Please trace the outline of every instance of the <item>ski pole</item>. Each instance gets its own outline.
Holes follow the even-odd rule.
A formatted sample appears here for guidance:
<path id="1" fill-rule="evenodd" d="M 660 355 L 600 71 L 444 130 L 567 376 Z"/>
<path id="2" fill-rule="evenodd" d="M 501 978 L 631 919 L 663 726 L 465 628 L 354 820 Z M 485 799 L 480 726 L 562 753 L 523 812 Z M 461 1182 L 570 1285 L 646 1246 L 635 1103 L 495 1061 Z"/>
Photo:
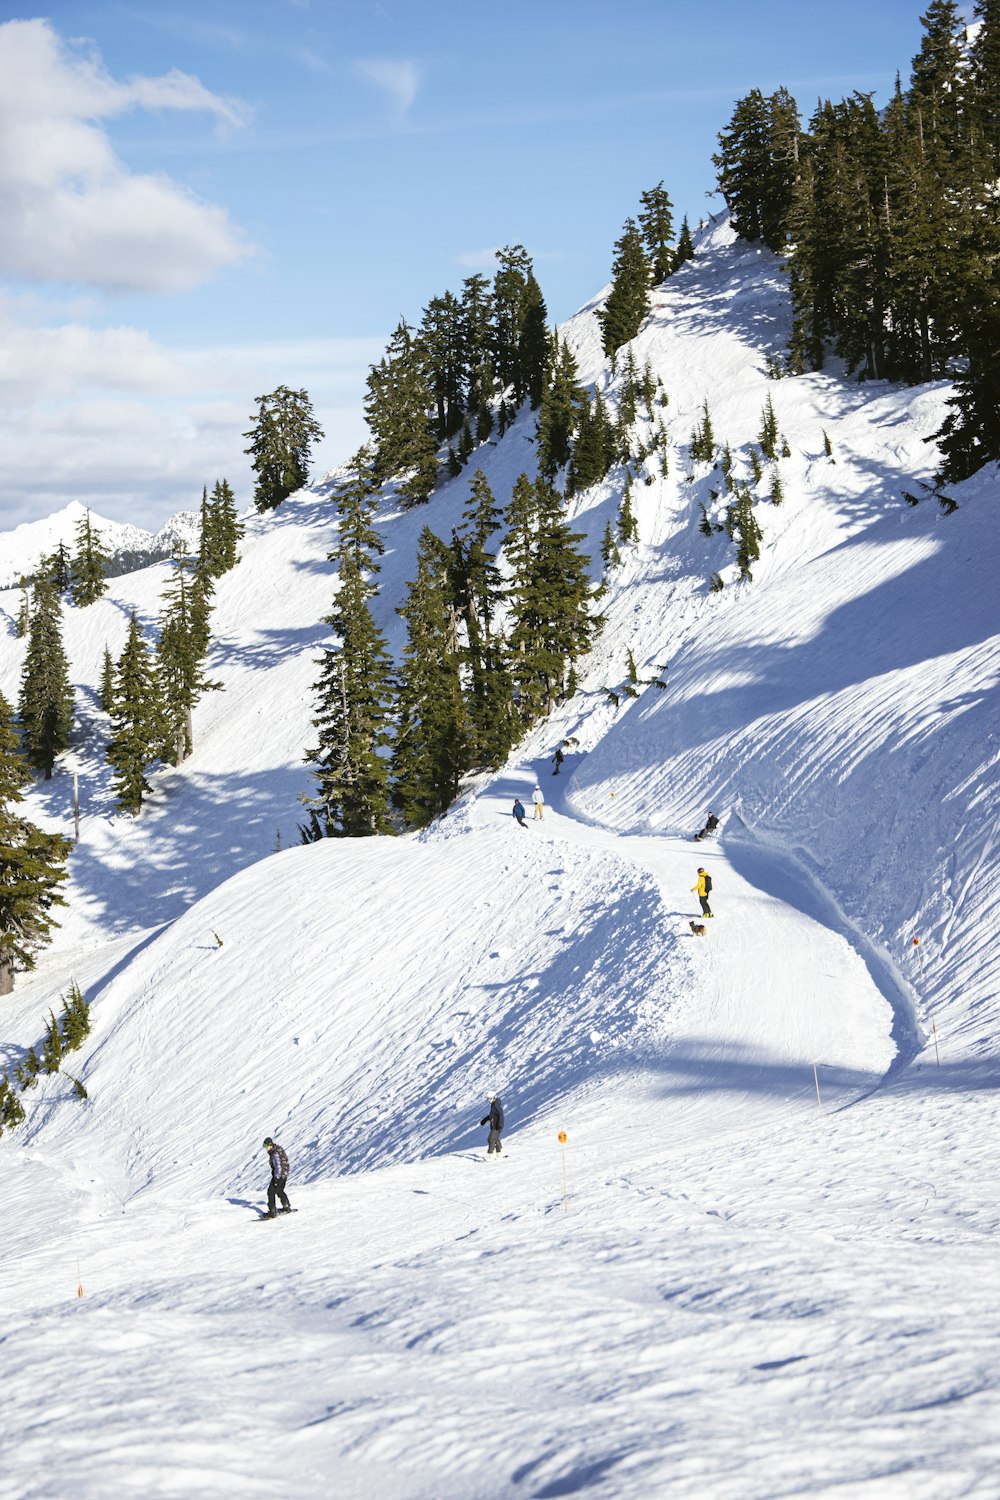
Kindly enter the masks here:
<path id="1" fill-rule="evenodd" d="M 564 1213 L 568 1211 L 568 1198 L 567 1175 L 565 1152 L 565 1147 L 567 1140 L 567 1135 L 565 1131 L 560 1131 L 557 1138 L 560 1143 L 562 1158 L 563 1191 Z"/>
<path id="2" fill-rule="evenodd" d="M 815 1059 L 812 1064 L 813 1068 L 817 1102 L 818 1108 L 822 1111 L 822 1105 L 818 1075 L 817 1063 Z"/>

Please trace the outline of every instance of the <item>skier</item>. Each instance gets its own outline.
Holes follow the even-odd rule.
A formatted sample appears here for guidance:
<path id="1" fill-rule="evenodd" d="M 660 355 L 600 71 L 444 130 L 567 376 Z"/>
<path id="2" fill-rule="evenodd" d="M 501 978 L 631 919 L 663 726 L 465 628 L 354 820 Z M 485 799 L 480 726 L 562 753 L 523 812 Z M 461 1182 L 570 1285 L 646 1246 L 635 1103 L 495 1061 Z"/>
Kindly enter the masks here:
<path id="1" fill-rule="evenodd" d="M 707 837 L 715 834 L 719 824 L 719 820 L 712 811 L 709 811 L 705 825 L 695 836 L 695 841 L 700 841 Z"/>
<path id="2" fill-rule="evenodd" d="M 561 747 L 557 747 L 552 758 L 554 763 L 555 768 L 552 774 L 557 776 L 565 758 L 564 753 Z"/>
<path id="3" fill-rule="evenodd" d="M 289 1171 L 289 1164 L 287 1155 L 283 1148 L 270 1137 L 266 1137 L 262 1147 L 267 1150 L 272 1174 L 267 1193 L 268 1201 L 268 1211 L 263 1217 L 272 1219 L 277 1216 L 276 1205 L 276 1197 L 280 1197 L 282 1205 L 281 1212 L 286 1213 L 292 1211 L 285 1189 Z"/>
<path id="4" fill-rule="evenodd" d="M 519 798 L 514 800 L 512 812 L 513 816 L 521 826 L 526 828 L 525 813 L 525 809 Z"/>
<path id="5" fill-rule="evenodd" d="M 710 908 L 709 901 L 709 895 L 712 889 L 712 878 L 702 866 L 698 868 L 698 879 L 695 886 L 691 888 L 692 892 L 697 892 L 700 901 L 702 912 L 705 917 L 713 917 L 713 913 Z"/>
<path id="6" fill-rule="evenodd" d="M 500 1138 L 504 1128 L 504 1118 L 501 1099 L 498 1094 L 487 1095 L 490 1106 L 489 1113 L 481 1119 L 480 1126 L 489 1124 L 488 1147 L 487 1155 L 502 1154 L 502 1147 Z"/>
<path id="7" fill-rule="evenodd" d="M 544 815 L 544 797 L 539 785 L 536 784 L 533 791 L 532 797 L 534 808 L 533 818 L 540 821 Z"/>

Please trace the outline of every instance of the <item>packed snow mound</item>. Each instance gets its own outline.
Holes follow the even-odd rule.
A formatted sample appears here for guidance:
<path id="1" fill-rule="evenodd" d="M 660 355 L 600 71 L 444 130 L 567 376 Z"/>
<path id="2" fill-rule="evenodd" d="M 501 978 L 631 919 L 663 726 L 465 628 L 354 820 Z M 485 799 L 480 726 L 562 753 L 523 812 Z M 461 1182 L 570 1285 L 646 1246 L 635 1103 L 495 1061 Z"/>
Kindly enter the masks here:
<path id="1" fill-rule="evenodd" d="M 264 1128 L 297 1150 L 297 1180 L 311 1181 L 451 1151 L 481 1140 L 475 1112 L 489 1084 L 506 1094 L 522 1129 L 571 1093 L 631 1067 L 662 1043 L 678 989 L 678 934 L 667 931 L 657 884 L 610 853 L 512 838 L 509 818 L 456 840 L 328 841 L 275 854 L 217 888 L 144 948 L 102 992 L 87 1050 L 88 1130 L 112 1201 L 124 1203 L 148 1185 L 172 1195 L 198 1162 L 201 1190 L 214 1195 L 250 1191 L 260 1180 L 254 1149 Z M 55 1102 L 38 1119 L 48 1151 L 77 1130 L 75 1113 L 59 1106 L 65 1087 L 54 1080 L 41 1084 Z"/>

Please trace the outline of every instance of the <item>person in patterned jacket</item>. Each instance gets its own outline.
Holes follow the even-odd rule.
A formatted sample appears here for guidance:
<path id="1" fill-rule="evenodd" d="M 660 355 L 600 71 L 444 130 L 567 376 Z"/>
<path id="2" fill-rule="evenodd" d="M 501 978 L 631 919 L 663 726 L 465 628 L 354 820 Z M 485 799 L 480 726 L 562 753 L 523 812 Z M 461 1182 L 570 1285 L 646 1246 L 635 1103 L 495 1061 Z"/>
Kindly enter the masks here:
<path id="1" fill-rule="evenodd" d="M 270 1137 L 266 1137 L 262 1146 L 268 1153 L 272 1176 L 268 1188 L 268 1211 L 265 1217 L 272 1218 L 277 1217 L 276 1197 L 280 1197 L 282 1205 L 281 1212 L 291 1212 L 291 1206 L 285 1190 L 289 1171 L 289 1164 L 287 1155 L 283 1148 Z"/>

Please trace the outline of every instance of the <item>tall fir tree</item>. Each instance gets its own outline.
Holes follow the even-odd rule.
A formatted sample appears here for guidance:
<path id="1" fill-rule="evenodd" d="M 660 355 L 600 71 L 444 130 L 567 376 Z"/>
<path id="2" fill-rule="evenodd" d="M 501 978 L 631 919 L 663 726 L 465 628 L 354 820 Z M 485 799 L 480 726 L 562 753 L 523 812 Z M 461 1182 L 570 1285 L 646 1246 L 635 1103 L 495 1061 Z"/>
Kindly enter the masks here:
<path id="1" fill-rule="evenodd" d="M 165 730 L 164 757 L 177 766 L 189 756 L 193 748 L 193 708 L 205 691 L 217 689 L 222 685 L 207 679 L 204 665 L 209 643 L 209 629 L 211 580 L 180 553 L 174 555 L 171 573 L 163 593 L 159 638 L 156 651 L 157 680 Z"/>
<path id="2" fill-rule="evenodd" d="M 737 102 L 727 129 L 718 135 L 719 150 L 712 158 L 718 173 L 718 184 L 729 210 L 733 229 L 745 240 L 761 241 L 774 251 L 784 249 L 799 167 L 799 121 L 796 103 L 786 89 L 780 88 L 766 99 L 758 88 Z"/>
<path id="3" fill-rule="evenodd" d="M 470 763 L 494 767 L 502 763 L 520 734 L 513 702 L 513 687 L 506 662 L 505 643 L 498 623 L 504 599 L 504 583 L 489 541 L 498 531 L 502 517 L 483 470 L 477 470 L 472 480 L 469 502 L 463 514 L 463 528 L 454 535 L 453 596 L 464 623 L 467 646 L 465 655 L 466 703 Z"/>
<path id="4" fill-rule="evenodd" d="M 613 366 L 617 350 L 636 336 L 649 310 L 650 264 L 645 251 L 641 234 L 634 220 L 629 218 L 616 245 L 612 271 L 612 285 L 604 306 L 597 314 L 602 333 L 602 345 Z"/>
<path id="5" fill-rule="evenodd" d="M 250 439 L 250 446 L 244 450 L 251 458 L 251 465 L 256 475 L 254 502 L 260 512 L 276 508 L 291 494 L 308 484 L 310 455 L 313 445 L 325 435 L 314 415 L 312 404 L 306 391 L 279 386 L 275 391 L 255 398 L 257 413 L 253 426 L 242 435 Z"/>
<path id="6" fill-rule="evenodd" d="M 11 708 L 0 694 L 0 997 L 12 991 L 16 970 L 33 968 L 36 951 L 48 941 L 55 921 L 51 908 L 65 903 L 59 888 L 66 878 L 66 862 L 71 845 L 65 837 L 45 833 L 21 815 L 18 808 L 31 775 L 19 750 Z"/>
<path id="7" fill-rule="evenodd" d="M 491 405 L 494 393 L 493 346 L 493 294 L 489 280 L 479 272 L 463 281 L 460 313 L 459 338 L 466 408 L 475 423 L 477 441 L 485 441 L 492 425 Z"/>
<path id="8" fill-rule="evenodd" d="M 507 513 L 508 533 L 506 551 L 511 570 L 508 601 L 511 623 L 508 641 L 512 675 L 517 687 L 519 713 L 527 725 L 551 713 L 572 682 L 576 661 L 589 649 L 600 620 L 590 610 L 594 592 L 588 576 L 589 560 L 578 548 L 583 536 L 570 530 L 560 497 L 541 478 L 533 484 L 525 474 L 517 481 Z"/>
<path id="9" fill-rule="evenodd" d="M 694 258 L 695 254 L 694 245 L 686 215 L 683 219 L 680 233 L 674 253 L 672 267 L 672 272 L 676 272 L 685 262 Z"/>
<path id="10" fill-rule="evenodd" d="M 200 533 L 198 557 L 198 573 L 209 579 L 218 578 L 235 566 L 238 559 L 238 548 L 245 529 L 239 518 L 234 494 L 227 480 L 216 480 L 210 497 L 206 486 L 203 490 L 200 514 Z"/>
<path id="11" fill-rule="evenodd" d="M 410 826 L 422 827 L 446 810 L 458 791 L 459 778 L 468 761 L 467 725 L 461 679 L 457 612 L 451 598 L 449 548 L 426 526 L 421 533 L 417 554 L 417 578 L 410 584 L 406 602 L 397 611 L 407 624 L 407 635 L 398 682 L 396 730 L 392 760 L 393 789 L 392 800 Z"/>
<path id="12" fill-rule="evenodd" d="M 106 574 L 110 556 L 103 544 L 100 534 L 93 525 L 89 509 L 77 524 L 76 549 L 70 564 L 70 592 L 73 605 L 85 608 L 103 595 L 107 587 Z"/>
<path id="13" fill-rule="evenodd" d="M 146 775 L 161 755 L 167 734 L 167 726 L 153 659 L 144 639 L 134 610 L 131 615 L 126 643 L 116 665 L 111 717 L 112 734 L 107 747 L 106 758 L 113 771 L 113 781 L 118 808 L 135 816 L 140 812 L 145 796 L 152 789 Z"/>
<path id="14" fill-rule="evenodd" d="M 561 342 L 556 335 L 553 339 L 546 381 L 539 412 L 536 432 L 537 438 L 539 472 L 551 483 L 560 469 L 568 463 L 572 454 L 572 441 L 579 409 L 584 397 L 580 386 L 576 361 L 567 342 Z"/>
<path id="15" fill-rule="evenodd" d="M 641 197 L 642 208 L 637 218 L 651 267 L 653 285 L 659 285 L 673 273 L 674 267 L 672 203 L 661 179 L 655 188 L 642 192 Z"/>
<path id="16" fill-rule="evenodd" d="M 62 639 L 62 620 L 60 599 L 51 583 L 39 578 L 34 587 L 34 605 L 29 626 L 27 650 L 23 669 L 18 711 L 27 761 L 42 772 L 50 780 L 56 756 L 69 745 L 72 724 L 73 690 L 69 681 L 67 660 Z"/>
<path id="17" fill-rule="evenodd" d="M 515 407 L 523 399 L 525 392 L 521 368 L 521 345 L 527 308 L 528 290 L 531 260 L 523 245 L 517 244 L 495 252 L 498 264 L 493 283 L 493 363 L 499 394 L 503 400 L 508 391 L 512 393 Z"/>
<path id="18" fill-rule="evenodd" d="M 437 443 L 431 411 L 433 399 L 426 372 L 426 362 L 420 345 L 406 321 L 401 320 L 380 363 L 369 370 L 364 410 L 373 439 L 371 463 L 378 481 L 393 477 L 400 478 L 400 494 L 406 506 L 425 502 L 433 489 L 437 472 Z"/>
<path id="19" fill-rule="evenodd" d="M 109 647 L 106 643 L 103 655 L 99 691 L 99 698 L 100 706 L 103 712 L 110 714 L 112 708 L 114 696 L 114 661 Z"/>
<path id="20" fill-rule="evenodd" d="M 309 823 L 300 830 L 306 842 L 329 836 L 354 837 L 391 833 L 386 752 L 391 740 L 392 688 L 391 663 L 382 634 L 371 613 L 370 602 L 378 590 L 371 577 L 378 572 L 384 546 L 373 524 L 375 505 L 371 453 L 362 448 L 352 461 L 348 478 L 335 493 L 341 524 L 339 543 L 329 556 L 338 566 L 338 589 L 328 621 L 338 641 L 324 651 L 315 690 L 319 709 L 313 723 L 318 732 L 318 744 L 306 753 L 319 787 L 307 804 Z"/>

